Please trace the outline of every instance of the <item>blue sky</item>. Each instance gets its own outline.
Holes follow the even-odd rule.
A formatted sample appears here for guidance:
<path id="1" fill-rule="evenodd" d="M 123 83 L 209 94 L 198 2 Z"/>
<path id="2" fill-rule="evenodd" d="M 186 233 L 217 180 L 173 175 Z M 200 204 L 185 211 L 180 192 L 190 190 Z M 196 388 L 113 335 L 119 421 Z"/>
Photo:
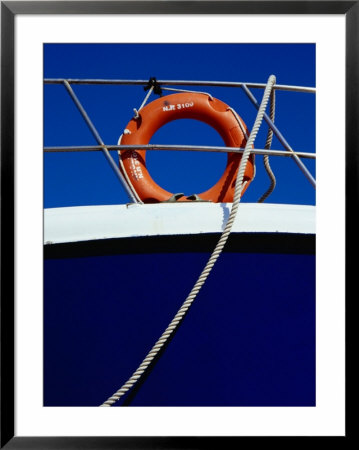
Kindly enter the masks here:
<path id="1" fill-rule="evenodd" d="M 276 75 L 278 84 L 290 84 L 315 87 L 315 45 L 309 44 L 45 44 L 44 49 L 44 78 L 81 78 L 148 79 L 153 76 L 160 80 L 196 80 L 237 81 L 265 83 L 271 73 Z M 52 207 L 127 203 L 129 199 L 101 152 L 44 154 L 44 208 Z M 192 152 L 151 151 L 147 153 L 147 166 L 154 180 L 170 192 L 199 193 L 211 187 L 221 175 L 226 165 L 226 155 Z M 74 89 L 103 140 L 108 145 L 115 144 L 133 115 L 133 108 L 139 108 L 145 94 L 142 86 L 115 86 L 73 85 Z M 65 89 L 62 85 L 44 85 L 44 146 L 96 145 L 96 142 Z M 292 147 L 297 151 L 315 152 L 315 95 L 291 92 L 278 92 L 275 123 Z M 291 158 L 271 157 L 271 166 L 277 178 L 277 186 L 267 203 L 315 204 L 315 191 Z M 223 145 L 223 141 L 216 131 L 203 123 L 191 120 L 180 120 L 168 124 L 156 132 L 150 142 L 159 144 Z M 257 111 L 240 88 L 225 88 L 199 87 L 198 90 L 209 92 L 235 109 L 251 130 Z M 256 202 L 270 184 L 260 156 L 256 156 L 257 175 L 243 197 L 243 202 Z M 263 148 L 267 132 L 267 126 L 264 122 L 254 147 Z M 315 177 L 315 161 L 302 160 Z M 260 102 L 263 90 L 252 89 L 253 93 Z M 282 149 L 281 144 L 274 138 L 271 148 Z M 117 152 L 110 152 L 117 162 Z M 156 99 L 157 95 L 152 95 L 150 101 Z"/>

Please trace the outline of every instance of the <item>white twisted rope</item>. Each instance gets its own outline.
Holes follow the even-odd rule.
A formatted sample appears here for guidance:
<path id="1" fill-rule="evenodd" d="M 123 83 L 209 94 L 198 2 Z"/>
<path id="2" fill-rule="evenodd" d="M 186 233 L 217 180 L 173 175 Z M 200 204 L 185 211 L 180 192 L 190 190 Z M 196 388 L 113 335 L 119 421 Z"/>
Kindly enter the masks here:
<path id="1" fill-rule="evenodd" d="M 152 92 L 154 88 L 152 85 L 145 97 L 142 103 L 138 109 L 134 108 L 133 107 L 134 115 L 134 119 L 138 119 L 139 117 L 139 111 L 144 107 Z"/>
<path id="2" fill-rule="evenodd" d="M 270 179 L 270 185 L 267 190 L 260 198 L 257 203 L 260 203 L 264 202 L 270 195 L 274 191 L 276 184 L 276 179 L 269 162 L 269 156 L 264 154 L 263 163 L 264 161 L 264 166 L 268 175 Z M 274 124 L 275 116 L 275 90 L 272 90 L 270 97 L 270 119 Z M 269 128 L 266 140 L 265 149 L 270 149 L 272 143 L 273 133 L 273 129 Z"/>
<path id="3" fill-rule="evenodd" d="M 177 327 L 187 312 L 207 278 L 211 271 L 216 261 L 221 253 L 228 238 L 237 213 L 241 196 L 244 175 L 249 156 L 257 134 L 262 121 L 269 97 L 276 80 L 275 76 L 271 75 L 268 80 L 259 110 L 252 130 L 243 153 L 237 177 L 232 209 L 224 230 L 214 250 L 202 272 L 190 293 L 164 332 L 155 344 L 137 369 L 121 388 L 110 397 L 100 406 L 105 407 L 111 406 L 116 402 L 139 380 L 170 336 Z"/>

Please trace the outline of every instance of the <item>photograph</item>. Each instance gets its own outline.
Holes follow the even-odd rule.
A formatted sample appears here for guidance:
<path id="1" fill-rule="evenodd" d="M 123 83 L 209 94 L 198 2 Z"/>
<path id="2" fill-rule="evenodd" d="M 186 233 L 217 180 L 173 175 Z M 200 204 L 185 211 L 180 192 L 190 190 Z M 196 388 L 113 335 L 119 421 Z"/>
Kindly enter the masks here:
<path id="1" fill-rule="evenodd" d="M 316 407 L 316 43 L 271 43 L 269 35 L 266 43 L 152 43 L 136 43 L 78 43 L 44 42 L 43 48 L 43 407 Z"/>

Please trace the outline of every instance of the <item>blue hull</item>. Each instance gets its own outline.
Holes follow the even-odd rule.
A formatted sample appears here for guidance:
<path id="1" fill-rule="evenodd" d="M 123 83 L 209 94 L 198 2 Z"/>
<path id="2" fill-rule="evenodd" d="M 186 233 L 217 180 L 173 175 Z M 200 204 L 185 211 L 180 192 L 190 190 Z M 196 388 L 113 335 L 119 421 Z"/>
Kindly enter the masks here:
<path id="1" fill-rule="evenodd" d="M 268 235 L 262 237 L 262 244 L 250 252 L 243 236 L 232 237 L 181 325 L 145 376 L 116 406 L 315 406 L 315 264 L 314 237 Z M 134 246 L 124 240 L 107 240 L 106 244 L 57 246 L 50 246 L 45 250 L 44 283 L 44 406 L 98 406 L 116 391 L 132 374 L 173 317 L 195 283 L 210 254 L 217 237 L 196 237 L 176 241 L 156 238 L 137 240 L 140 245 Z M 254 239 L 248 234 L 248 242 Z"/>

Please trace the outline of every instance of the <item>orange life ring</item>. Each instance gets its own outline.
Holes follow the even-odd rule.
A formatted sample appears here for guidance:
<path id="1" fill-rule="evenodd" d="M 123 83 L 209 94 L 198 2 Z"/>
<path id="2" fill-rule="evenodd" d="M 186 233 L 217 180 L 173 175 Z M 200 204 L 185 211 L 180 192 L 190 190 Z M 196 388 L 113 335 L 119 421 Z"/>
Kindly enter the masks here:
<path id="1" fill-rule="evenodd" d="M 241 118 L 237 119 L 229 106 L 223 102 L 206 94 L 196 93 L 178 93 L 158 98 L 141 109 L 138 118 L 133 118 L 128 124 L 119 142 L 124 145 L 147 145 L 154 133 L 161 127 L 169 122 L 179 119 L 193 119 L 201 121 L 213 127 L 222 137 L 226 146 L 231 147 L 245 147 L 246 139 L 238 123 L 239 119 L 248 137 L 249 133 Z M 146 150 L 123 150 L 119 152 L 120 168 L 128 181 L 133 187 L 139 198 L 145 203 L 155 203 L 169 200 L 174 195 L 159 186 L 151 177 L 146 167 Z M 235 153 L 228 153 L 227 165 L 224 172 L 218 182 L 208 190 L 198 195 L 200 199 L 215 202 L 233 202 L 236 177 L 241 159 L 241 154 Z M 251 155 L 247 164 L 244 177 L 245 184 L 243 188 L 242 196 L 254 176 L 254 155 Z M 185 196 L 178 201 L 188 201 Z"/>

